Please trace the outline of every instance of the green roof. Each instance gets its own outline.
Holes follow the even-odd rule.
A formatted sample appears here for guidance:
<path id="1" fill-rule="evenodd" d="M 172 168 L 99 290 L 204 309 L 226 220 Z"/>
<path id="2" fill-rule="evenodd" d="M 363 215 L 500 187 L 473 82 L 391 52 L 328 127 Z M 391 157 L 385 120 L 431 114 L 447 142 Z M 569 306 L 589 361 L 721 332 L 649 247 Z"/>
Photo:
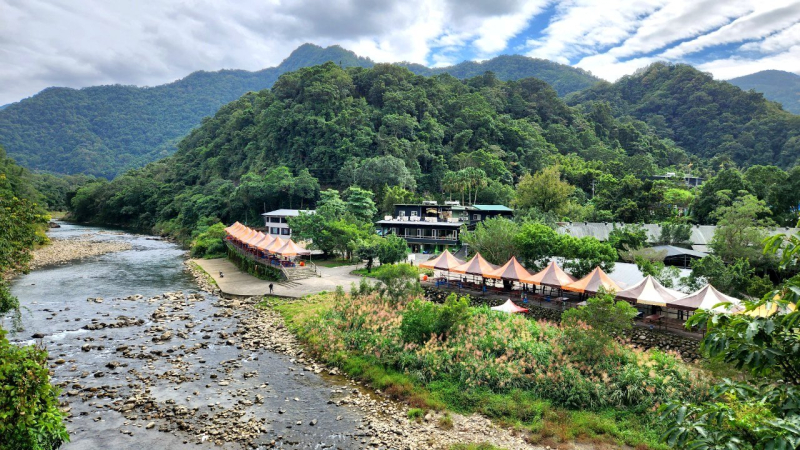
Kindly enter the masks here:
<path id="1" fill-rule="evenodd" d="M 503 211 L 512 212 L 513 210 L 503 205 L 480 205 L 476 204 L 472 206 L 477 210 L 484 211 Z"/>

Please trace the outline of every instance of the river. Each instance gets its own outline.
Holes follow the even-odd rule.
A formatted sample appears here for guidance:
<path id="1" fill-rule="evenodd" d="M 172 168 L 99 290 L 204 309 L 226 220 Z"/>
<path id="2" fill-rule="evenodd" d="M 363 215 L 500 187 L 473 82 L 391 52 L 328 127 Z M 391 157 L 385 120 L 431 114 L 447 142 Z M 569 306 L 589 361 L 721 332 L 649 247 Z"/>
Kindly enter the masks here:
<path id="1" fill-rule="evenodd" d="M 67 424 L 72 439 L 63 449 L 242 448 L 242 441 L 223 441 L 222 436 L 237 429 L 256 434 L 246 448 L 352 448 L 364 445 L 364 412 L 353 407 L 335 405 L 336 399 L 348 394 L 352 387 L 344 379 L 319 375 L 290 360 L 288 356 L 242 344 L 236 332 L 239 323 L 235 312 L 217 305 L 219 299 L 201 291 L 184 265 L 185 252 L 174 244 L 153 237 L 112 230 L 61 223 L 63 227 L 51 230 L 51 238 L 62 239 L 91 235 L 91 239 L 127 241 L 132 250 L 102 255 L 60 266 L 46 267 L 14 279 L 11 290 L 23 307 L 24 330 L 11 339 L 31 343 L 33 334 L 45 335 L 40 340 L 49 352 L 54 382 L 62 386 L 62 400 L 68 401 L 71 415 Z M 166 297 L 162 293 L 181 293 Z"/>

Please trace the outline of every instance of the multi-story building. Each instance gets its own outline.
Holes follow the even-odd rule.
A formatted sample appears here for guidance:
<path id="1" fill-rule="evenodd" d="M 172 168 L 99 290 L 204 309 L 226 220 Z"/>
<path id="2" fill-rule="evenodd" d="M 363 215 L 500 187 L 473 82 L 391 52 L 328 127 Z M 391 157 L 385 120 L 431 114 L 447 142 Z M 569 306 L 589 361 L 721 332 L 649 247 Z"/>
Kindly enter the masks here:
<path id="1" fill-rule="evenodd" d="M 377 222 L 383 235 L 394 234 L 404 238 L 413 252 L 437 252 L 460 244 L 459 234 L 462 226 L 473 229 L 477 223 L 491 217 L 501 216 L 511 218 L 513 212 L 510 208 L 500 205 L 480 205 L 462 206 L 458 201 L 448 201 L 441 205 L 434 201 L 426 201 L 419 204 L 396 204 L 394 214 L 390 216 L 385 216 L 383 220 Z"/>
<path id="2" fill-rule="evenodd" d="M 316 212 L 312 210 L 281 209 L 261 214 L 265 223 L 266 233 L 275 236 L 279 236 L 284 239 L 291 238 L 291 230 L 288 225 L 287 218 L 298 216 L 301 212 L 306 213 L 312 213 Z"/>

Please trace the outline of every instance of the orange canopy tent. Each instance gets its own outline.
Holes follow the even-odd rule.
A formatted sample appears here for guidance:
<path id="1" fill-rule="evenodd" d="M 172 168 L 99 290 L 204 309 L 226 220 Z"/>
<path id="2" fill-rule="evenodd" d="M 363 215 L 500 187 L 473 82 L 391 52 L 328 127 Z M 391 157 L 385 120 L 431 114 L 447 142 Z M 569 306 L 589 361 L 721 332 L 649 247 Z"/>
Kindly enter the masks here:
<path id="1" fill-rule="evenodd" d="M 744 310 L 741 300 L 725 295 L 709 284 L 699 290 L 683 298 L 666 304 L 667 308 L 691 311 L 702 309 L 723 313 L 728 312 L 740 312 Z M 730 309 L 723 306 L 716 307 L 714 306 L 724 302 L 731 303 Z"/>
<path id="2" fill-rule="evenodd" d="M 544 269 L 537 273 L 524 278 L 521 282 L 537 285 L 543 285 L 555 288 L 562 288 L 567 285 L 574 283 L 576 279 L 564 271 L 553 261 Z"/>
<path id="3" fill-rule="evenodd" d="M 495 270 L 485 274 L 484 278 L 500 279 L 510 281 L 521 281 L 525 278 L 528 278 L 532 275 L 517 261 L 516 257 L 512 257 L 507 263 Z"/>
<path id="4" fill-rule="evenodd" d="M 617 292 L 616 297 L 631 302 L 638 304 L 666 307 L 667 303 L 686 297 L 686 294 L 665 287 L 649 274 L 648 276 L 639 282 L 627 289 Z"/>
<path id="5" fill-rule="evenodd" d="M 464 261 L 457 259 L 446 249 L 442 254 L 437 257 L 419 264 L 419 267 L 429 269 L 450 271 L 454 268 L 463 264 L 464 264 Z"/>
<path id="6" fill-rule="evenodd" d="M 274 242 L 275 238 L 275 237 L 270 235 L 266 235 L 264 239 L 261 241 L 255 244 L 255 247 L 263 251 L 267 251 L 270 245 Z"/>
<path id="7" fill-rule="evenodd" d="M 259 242 L 265 239 L 266 235 L 263 233 L 259 231 L 260 232 L 257 232 L 255 236 L 250 239 L 246 242 L 244 243 L 246 244 L 253 247 Z"/>
<path id="8" fill-rule="evenodd" d="M 265 249 L 271 253 L 276 253 L 277 250 L 281 248 L 285 245 L 286 241 L 279 237 L 276 237 L 269 246 Z"/>
<path id="9" fill-rule="evenodd" d="M 564 290 L 581 293 L 594 294 L 598 292 L 602 288 L 607 292 L 618 292 L 623 289 L 607 275 L 600 267 L 596 267 L 594 270 L 581 279 L 569 284 L 562 286 Z"/>
<path id="10" fill-rule="evenodd" d="M 289 238 L 283 246 L 273 252 L 281 255 L 286 256 L 309 255 L 311 252 L 299 246 L 293 241 Z"/>
<path id="11" fill-rule="evenodd" d="M 450 270 L 455 273 L 474 275 L 482 276 L 495 270 L 499 267 L 492 264 L 487 261 L 477 252 L 469 261 L 455 267 Z"/>
<path id="12" fill-rule="evenodd" d="M 247 231 L 238 236 L 238 238 L 240 242 L 245 243 L 257 235 L 257 233 L 254 229 L 247 228 Z"/>

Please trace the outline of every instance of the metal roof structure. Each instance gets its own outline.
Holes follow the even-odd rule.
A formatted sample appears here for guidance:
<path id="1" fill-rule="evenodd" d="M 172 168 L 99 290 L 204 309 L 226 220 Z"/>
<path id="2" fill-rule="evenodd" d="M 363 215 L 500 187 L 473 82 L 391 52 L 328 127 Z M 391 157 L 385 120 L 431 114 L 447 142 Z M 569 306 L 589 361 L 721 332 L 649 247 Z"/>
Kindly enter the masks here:
<path id="1" fill-rule="evenodd" d="M 594 237 L 601 241 L 607 241 L 610 232 L 613 230 L 614 226 L 621 227 L 625 225 L 624 223 L 605 222 L 562 222 L 557 225 L 557 232 L 579 238 L 589 236 Z M 689 244 L 696 245 L 710 245 L 717 226 L 712 225 L 692 225 Z M 647 232 L 649 242 L 656 242 L 659 238 L 661 234 L 661 224 L 641 224 Z M 770 235 L 781 233 L 790 234 L 797 234 L 800 230 L 799 228 L 779 227 L 768 231 Z"/>
<path id="2" fill-rule="evenodd" d="M 262 216 L 275 217 L 291 217 L 298 216 L 301 212 L 305 213 L 314 214 L 316 210 L 308 210 L 286 209 L 280 209 L 261 214 Z"/>
<path id="3" fill-rule="evenodd" d="M 513 210 L 503 205 L 485 205 L 475 204 L 471 206 L 476 210 L 483 211 L 494 211 L 513 212 Z"/>

